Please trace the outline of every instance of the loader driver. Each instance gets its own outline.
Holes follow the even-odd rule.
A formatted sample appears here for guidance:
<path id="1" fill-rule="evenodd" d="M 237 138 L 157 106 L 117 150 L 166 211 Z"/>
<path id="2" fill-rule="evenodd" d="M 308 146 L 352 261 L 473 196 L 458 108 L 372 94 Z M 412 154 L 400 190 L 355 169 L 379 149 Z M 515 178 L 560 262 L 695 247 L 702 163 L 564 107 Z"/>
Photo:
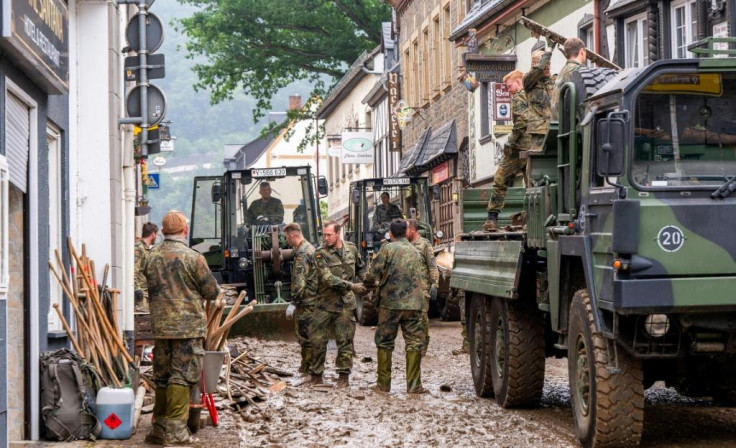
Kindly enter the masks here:
<path id="1" fill-rule="evenodd" d="M 271 196 L 272 191 L 269 182 L 262 182 L 259 187 L 259 193 L 262 199 L 253 201 L 246 212 L 246 225 L 263 224 L 282 224 L 284 216 L 284 208 L 282 202 L 277 198 Z"/>
<path id="2" fill-rule="evenodd" d="M 388 192 L 383 192 L 380 197 L 381 200 L 381 204 L 377 205 L 374 217 L 374 229 L 377 229 L 388 226 L 393 219 L 399 219 L 403 218 L 402 212 L 397 205 L 390 203 L 390 197 Z"/>

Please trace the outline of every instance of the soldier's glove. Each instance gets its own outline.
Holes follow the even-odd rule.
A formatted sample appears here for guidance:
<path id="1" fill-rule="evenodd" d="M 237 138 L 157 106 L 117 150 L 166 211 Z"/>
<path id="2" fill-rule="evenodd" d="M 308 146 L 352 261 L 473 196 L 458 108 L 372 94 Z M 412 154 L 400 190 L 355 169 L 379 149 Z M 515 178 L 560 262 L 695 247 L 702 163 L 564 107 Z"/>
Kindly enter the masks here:
<path id="1" fill-rule="evenodd" d="M 269 222 L 269 218 L 265 216 L 261 215 L 260 215 L 256 218 L 258 222 Z"/>
<path id="2" fill-rule="evenodd" d="M 290 303 L 286 310 L 285 317 L 289 320 L 293 319 L 296 308 L 296 305 L 292 303 Z"/>
<path id="3" fill-rule="evenodd" d="M 548 37 L 546 39 L 547 46 L 548 46 L 550 50 L 548 51 L 553 51 L 556 47 L 557 46 L 557 42 L 553 41 Z"/>
<path id="4" fill-rule="evenodd" d="M 353 283 L 350 288 L 352 292 L 358 295 L 362 296 L 368 293 L 368 289 L 361 283 Z"/>
<path id="5" fill-rule="evenodd" d="M 430 290 L 430 302 L 435 302 L 437 301 L 438 293 L 438 289 L 437 285 L 431 285 Z"/>

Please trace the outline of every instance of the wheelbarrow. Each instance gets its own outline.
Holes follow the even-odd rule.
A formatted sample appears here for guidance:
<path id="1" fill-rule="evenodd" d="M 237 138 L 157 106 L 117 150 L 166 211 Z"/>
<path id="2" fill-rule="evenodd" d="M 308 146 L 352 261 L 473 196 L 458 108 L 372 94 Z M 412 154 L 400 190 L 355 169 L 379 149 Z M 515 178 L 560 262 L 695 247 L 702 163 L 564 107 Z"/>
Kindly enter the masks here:
<path id="1" fill-rule="evenodd" d="M 195 387 L 191 390 L 189 415 L 187 424 L 192 433 L 196 433 L 199 429 L 200 419 L 202 410 L 207 409 L 214 427 L 219 425 L 219 418 L 212 394 L 216 391 L 222 365 L 227 351 L 206 351 L 203 360 L 203 367 L 200 380 Z"/>

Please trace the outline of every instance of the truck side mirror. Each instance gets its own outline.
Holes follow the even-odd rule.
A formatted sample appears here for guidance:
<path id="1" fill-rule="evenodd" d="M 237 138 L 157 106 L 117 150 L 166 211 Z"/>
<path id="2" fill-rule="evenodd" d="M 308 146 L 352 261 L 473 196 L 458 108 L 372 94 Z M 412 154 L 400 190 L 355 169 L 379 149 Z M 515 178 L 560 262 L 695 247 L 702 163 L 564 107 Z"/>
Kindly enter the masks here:
<path id="1" fill-rule="evenodd" d="M 328 184 L 327 180 L 325 176 L 319 176 L 317 183 L 318 191 L 320 198 L 325 198 L 328 194 Z"/>
<path id="2" fill-rule="evenodd" d="M 610 113 L 607 118 L 599 120 L 597 124 L 596 153 L 596 172 L 600 177 L 619 176 L 623 173 L 625 156 L 625 120 L 622 118 L 612 118 Z"/>
<path id="3" fill-rule="evenodd" d="M 211 188 L 211 199 L 212 203 L 218 203 L 220 202 L 222 193 L 221 188 L 221 184 L 219 183 L 214 183 Z"/>
<path id="4" fill-rule="evenodd" d="M 361 197 L 360 190 L 356 188 L 352 191 L 351 202 L 354 204 L 360 204 L 361 200 Z"/>

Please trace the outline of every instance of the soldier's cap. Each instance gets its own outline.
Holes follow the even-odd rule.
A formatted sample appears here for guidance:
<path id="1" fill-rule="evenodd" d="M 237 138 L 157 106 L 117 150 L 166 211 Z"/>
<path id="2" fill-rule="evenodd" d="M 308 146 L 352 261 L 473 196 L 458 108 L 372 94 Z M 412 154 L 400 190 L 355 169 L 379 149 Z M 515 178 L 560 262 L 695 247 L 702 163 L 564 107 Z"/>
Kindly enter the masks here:
<path id="1" fill-rule="evenodd" d="M 187 225 L 187 220 L 184 214 L 180 211 L 172 210 L 165 215 L 162 221 L 162 233 L 165 235 L 173 235 L 181 233 L 185 229 Z"/>

